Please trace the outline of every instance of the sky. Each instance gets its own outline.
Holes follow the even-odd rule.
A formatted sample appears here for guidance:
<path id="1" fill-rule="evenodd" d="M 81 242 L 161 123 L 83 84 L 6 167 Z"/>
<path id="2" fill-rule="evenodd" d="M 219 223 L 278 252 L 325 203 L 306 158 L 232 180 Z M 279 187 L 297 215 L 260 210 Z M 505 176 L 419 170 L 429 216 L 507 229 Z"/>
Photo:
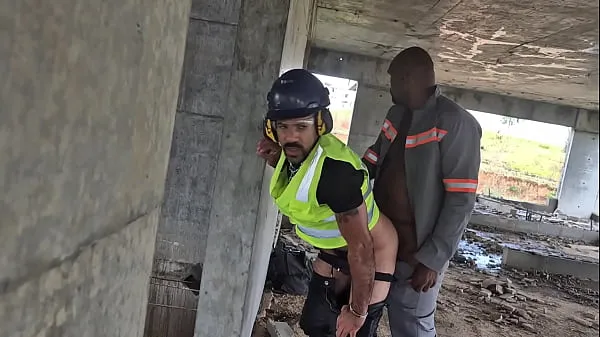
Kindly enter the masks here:
<path id="1" fill-rule="evenodd" d="M 521 119 L 516 123 L 509 127 L 501 123 L 502 116 L 477 111 L 469 110 L 470 113 L 477 119 L 484 130 L 492 131 L 496 132 L 500 130 L 503 134 L 539 142 L 544 144 L 560 146 L 561 147 L 565 146 L 570 135 L 571 128 L 563 126 L 539 122 Z"/>
<path id="2" fill-rule="evenodd" d="M 569 127 L 527 120 L 521 120 L 509 127 L 501 123 L 503 116 L 477 111 L 469 110 L 472 115 L 478 120 L 484 130 L 496 132 L 500 131 L 504 134 L 516 137 L 539 142 L 545 144 L 563 147 L 567 143 L 571 130 Z M 347 87 L 348 83 L 347 79 L 332 77 L 318 74 L 314 74 L 324 82 L 327 82 L 336 87 Z M 336 105 L 334 101 L 331 105 Z"/>
<path id="3" fill-rule="evenodd" d="M 349 86 L 351 82 L 356 82 L 354 81 L 342 78 L 335 77 L 318 74 L 314 75 L 318 78 L 323 82 L 326 82 L 337 88 L 344 88 Z"/>

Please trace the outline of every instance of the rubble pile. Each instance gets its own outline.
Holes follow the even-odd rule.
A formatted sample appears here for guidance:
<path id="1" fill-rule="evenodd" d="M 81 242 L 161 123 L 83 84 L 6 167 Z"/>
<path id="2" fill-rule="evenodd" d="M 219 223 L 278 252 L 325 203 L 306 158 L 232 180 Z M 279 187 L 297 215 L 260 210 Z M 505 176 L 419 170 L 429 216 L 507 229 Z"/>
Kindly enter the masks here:
<path id="1" fill-rule="evenodd" d="M 503 270 L 503 275 L 510 277 L 514 280 L 518 280 L 518 283 L 525 288 L 530 287 L 549 286 L 562 291 L 569 295 L 572 300 L 581 304 L 598 308 L 600 307 L 600 293 L 598 290 L 598 283 L 585 281 L 571 276 L 550 274 L 542 272 L 526 272 L 513 269 Z"/>
<path id="2" fill-rule="evenodd" d="M 456 289 L 459 293 L 466 293 L 475 297 L 479 303 L 485 303 L 492 306 L 496 310 L 483 310 L 488 320 L 497 324 L 515 326 L 533 333 L 538 333 L 539 329 L 536 325 L 536 319 L 540 316 L 545 316 L 555 305 L 525 291 L 522 288 L 536 285 L 537 280 L 528 278 L 524 278 L 516 281 L 511 280 L 510 278 L 503 277 L 501 278 L 489 278 L 485 279 L 477 278 L 471 279 L 466 282 L 469 286 Z M 598 317 L 588 313 L 581 317 L 571 317 L 571 319 L 584 327 L 598 329 Z M 466 320 L 480 320 L 480 318 L 467 315 Z M 449 306 L 443 299 L 439 305 L 444 306 Z M 454 311 L 459 312 L 461 309 L 453 307 Z"/>

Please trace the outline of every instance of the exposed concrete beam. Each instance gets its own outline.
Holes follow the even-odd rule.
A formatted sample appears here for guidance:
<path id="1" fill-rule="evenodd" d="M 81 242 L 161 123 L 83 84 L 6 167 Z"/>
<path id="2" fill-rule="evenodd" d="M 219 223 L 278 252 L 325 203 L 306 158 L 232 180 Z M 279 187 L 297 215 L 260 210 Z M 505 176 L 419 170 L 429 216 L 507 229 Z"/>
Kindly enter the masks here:
<path id="1" fill-rule="evenodd" d="M 563 105 L 558 105 L 515 97 L 445 86 L 441 83 L 443 92 L 462 106 L 468 109 L 491 113 L 506 116 L 572 127 L 577 130 L 595 133 L 599 133 L 600 128 L 598 111 L 584 109 Z M 387 91 L 389 80 L 387 73 L 388 60 L 378 58 L 335 51 L 319 48 L 312 48 L 309 57 L 307 68 L 311 71 L 326 75 L 353 79 L 359 81 L 360 85 L 366 84 L 372 86 L 379 87 Z"/>
<path id="2" fill-rule="evenodd" d="M 311 36 L 314 23 L 317 2 L 314 0 L 290 0 L 288 16 L 281 62 L 281 74 L 289 70 L 304 66 L 309 52 L 309 37 Z"/>

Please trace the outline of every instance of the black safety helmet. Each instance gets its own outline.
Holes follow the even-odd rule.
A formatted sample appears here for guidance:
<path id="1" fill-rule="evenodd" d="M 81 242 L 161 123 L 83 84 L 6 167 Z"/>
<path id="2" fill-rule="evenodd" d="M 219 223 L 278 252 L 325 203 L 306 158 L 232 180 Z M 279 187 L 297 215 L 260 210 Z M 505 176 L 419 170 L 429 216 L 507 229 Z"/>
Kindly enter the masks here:
<path id="1" fill-rule="evenodd" d="M 305 69 L 292 69 L 281 75 L 274 83 L 267 96 L 268 106 L 267 118 L 273 121 L 279 120 L 305 117 L 315 113 L 330 105 L 329 91 L 318 78 Z"/>

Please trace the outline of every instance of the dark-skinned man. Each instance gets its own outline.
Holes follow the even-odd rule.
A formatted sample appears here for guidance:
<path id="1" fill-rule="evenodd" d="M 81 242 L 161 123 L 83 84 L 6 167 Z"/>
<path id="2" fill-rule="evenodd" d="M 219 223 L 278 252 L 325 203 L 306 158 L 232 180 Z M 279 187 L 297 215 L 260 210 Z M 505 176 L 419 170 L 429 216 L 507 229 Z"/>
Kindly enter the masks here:
<path id="1" fill-rule="evenodd" d="M 267 96 L 268 110 L 264 123 L 265 138 L 258 143 L 257 153 L 275 168 L 270 185 L 270 193 L 281 212 L 288 217 L 293 224 L 299 237 L 321 251 L 313 265 L 313 273 L 299 325 L 309 337 L 370 337 L 375 335 L 393 277 L 398 245 L 397 234 L 389 219 L 379 213 L 371 188 L 368 170 L 356 154 L 330 133 L 333 123 L 331 115 L 327 108 L 329 104 L 329 92 L 315 76 L 303 69 L 294 69 L 285 73 L 276 80 Z"/>
<path id="2" fill-rule="evenodd" d="M 471 214 L 475 201 L 480 161 L 480 147 L 481 127 L 474 117 L 458 105 L 442 95 L 436 85 L 433 61 L 426 51 L 416 46 L 403 51 L 394 58 L 388 69 L 393 105 L 387 115 L 377 140 L 364 154 L 363 159 L 374 179 L 374 192 L 376 201 L 382 212 L 392 221 L 400 238 L 396 276 L 398 280 L 391 287 L 388 299 L 388 313 L 393 337 L 436 337 L 434 318 L 437 298 L 448 263 L 455 252 Z"/>

